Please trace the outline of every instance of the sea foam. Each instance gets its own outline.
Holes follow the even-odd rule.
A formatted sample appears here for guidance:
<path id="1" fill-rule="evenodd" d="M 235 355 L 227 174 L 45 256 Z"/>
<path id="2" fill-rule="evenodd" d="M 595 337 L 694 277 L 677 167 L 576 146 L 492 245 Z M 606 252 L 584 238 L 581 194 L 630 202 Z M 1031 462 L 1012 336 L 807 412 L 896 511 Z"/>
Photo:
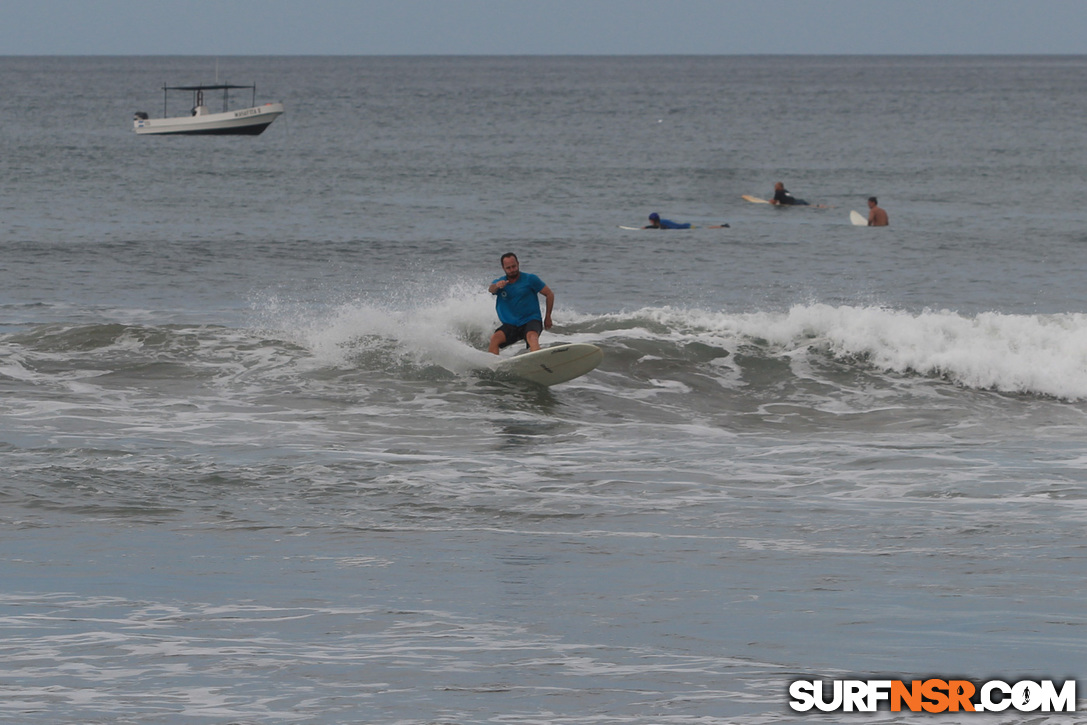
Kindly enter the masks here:
<path id="1" fill-rule="evenodd" d="M 795 305 L 785 312 L 715 313 L 669 309 L 642 310 L 630 314 L 654 321 L 685 337 L 709 336 L 735 344 L 766 344 L 769 354 L 791 354 L 804 349 L 823 351 L 838 359 L 850 359 L 880 370 L 942 377 L 965 387 L 1050 396 L 1070 400 L 1087 399 L 1087 314 L 1067 313 L 1044 315 L 1023 315 L 986 312 L 970 316 L 947 310 L 925 310 L 917 313 L 874 306 L 834 306 L 823 304 Z"/>
<path id="2" fill-rule="evenodd" d="M 606 348 L 614 339 L 643 338 L 678 346 L 696 342 L 733 350 L 745 347 L 763 348 L 764 354 L 794 356 L 810 351 L 886 372 L 941 377 L 964 387 L 1078 400 L 1087 399 L 1087 313 L 1032 315 L 987 312 L 969 315 L 950 310 L 909 311 L 878 306 L 840 306 L 814 303 L 794 305 L 786 311 L 722 312 L 664 306 L 592 316 L 567 309 L 556 315 L 560 324 L 544 339 L 545 344 L 570 341 L 597 343 Z M 484 348 L 495 323 L 493 297 L 469 285 L 449 287 L 444 296 L 419 300 L 412 306 L 354 300 L 321 310 L 271 304 L 266 307 L 267 316 L 289 339 L 309 350 L 319 365 L 348 366 L 364 351 L 381 348 L 418 364 L 436 364 L 459 373 L 487 365 Z"/>

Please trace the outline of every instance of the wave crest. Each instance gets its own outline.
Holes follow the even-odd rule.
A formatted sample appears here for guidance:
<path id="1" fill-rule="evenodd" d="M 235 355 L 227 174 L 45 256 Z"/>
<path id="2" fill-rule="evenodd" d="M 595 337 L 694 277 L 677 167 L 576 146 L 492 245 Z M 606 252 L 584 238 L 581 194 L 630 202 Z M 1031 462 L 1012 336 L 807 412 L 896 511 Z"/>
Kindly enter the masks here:
<path id="1" fill-rule="evenodd" d="M 888 372 L 940 377 L 970 388 L 1043 395 L 1072 400 L 1087 399 L 1087 314 L 1020 315 L 989 312 L 969 316 L 948 310 L 926 310 L 916 313 L 873 306 L 863 307 L 811 304 L 795 305 L 785 312 L 718 313 L 655 307 L 602 318 L 589 325 L 603 336 L 628 335 L 637 329 L 650 336 L 688 345 L 695 340 L 714 348 L 754 351 L 762 356 L 779 357 L 814 352 L 842 362 Z"/>

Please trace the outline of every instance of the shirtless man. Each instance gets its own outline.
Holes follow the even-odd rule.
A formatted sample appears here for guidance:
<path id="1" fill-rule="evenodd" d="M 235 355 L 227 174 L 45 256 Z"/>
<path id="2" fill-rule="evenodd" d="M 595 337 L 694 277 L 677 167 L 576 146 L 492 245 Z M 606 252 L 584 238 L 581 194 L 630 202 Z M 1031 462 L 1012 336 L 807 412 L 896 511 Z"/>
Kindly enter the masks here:
<path id="1" fill-rule="evenodd" d="M 889 226 L 889 220 L 886 211 L 879 207 L 877 198 L 874 196 L 868 198 L 868 206 L 870 210 L 868 217 L 868 226 Z"/>

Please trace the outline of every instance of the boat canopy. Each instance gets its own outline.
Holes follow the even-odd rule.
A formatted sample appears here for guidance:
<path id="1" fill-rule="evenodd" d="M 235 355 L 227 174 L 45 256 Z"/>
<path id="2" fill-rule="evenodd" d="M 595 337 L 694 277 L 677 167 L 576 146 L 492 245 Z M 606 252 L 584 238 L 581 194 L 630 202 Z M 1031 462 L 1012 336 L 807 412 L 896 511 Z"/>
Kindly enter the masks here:
<path id="1" fill-rule="evenodd" d="M 188 91 L 193 92 L 193 108 L 204 105 L 203 92 L 223 90 L 223 112 L 228 111 L 228 95 L 230 90 L 239 89 L 250 89 L 252 93 L 252 105 L 256 106 L 256 85 L 217 84 L 206 84 L 182 86 L 171 86 L 163 85 L 164 97 L 164 117 L 168 116 L 168 96 L 170 91 Z"/>
<path id="2" fill-rule="evenodd" d="M 163 86 L 164 90 L 182 90 L 186 91 L 209 90 L 240 89 L 251 89 L 255 90 L 255 85 L 214 84 L 202 85 L 184 86 L 175 86 L 173 87 Z"/>

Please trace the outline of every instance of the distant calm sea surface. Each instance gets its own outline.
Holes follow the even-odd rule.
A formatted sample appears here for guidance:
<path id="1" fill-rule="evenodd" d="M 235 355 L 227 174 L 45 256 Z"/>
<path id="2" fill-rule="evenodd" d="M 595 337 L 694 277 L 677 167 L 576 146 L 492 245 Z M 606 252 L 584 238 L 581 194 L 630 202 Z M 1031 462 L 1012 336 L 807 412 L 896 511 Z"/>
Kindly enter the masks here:
<path id="1" fill-rule="evenodd" d="M 1087 676 L 1087 204 L 1087 57 L 186 58 L 4 57 L 0 71 L 0 720 L 21 723 L 549 723 L 578 725 L 917 721 L 907 713 L 804 715 L 789 709 L 788 683 L 796 679 L 882 678 L 1059 679 Z M 544 390 L 492 374 L 484 347 L 496 320 L 487 287 L 507 250 L 556 291 L 555 325 L 543 342 L 591 342 L 605 350 L 602 366 L 582 379 Z M 284 101 L 287 112 L 260 137 L 136 137 L 132 113 L 163 114 L 162 86 L 213 82 L 257 83 L 257 102 Z M 775 180 L 822 208 L 777 209 L 740 200 L 742 193 L 768 197 Z M 890 228 L 853 227 L 847 217 L 874 194 L 890 215 Z M 706 228 L 677 232 L 623 231 L 653 213 Z M 1073 723 L 1080 715 L 1006 712 L 983 722 Z M 939 723 L 980 722 L 975 715 L 949 714 Z M 187 114 L 189 99 L 179 95 L 170 115 Z"/>

